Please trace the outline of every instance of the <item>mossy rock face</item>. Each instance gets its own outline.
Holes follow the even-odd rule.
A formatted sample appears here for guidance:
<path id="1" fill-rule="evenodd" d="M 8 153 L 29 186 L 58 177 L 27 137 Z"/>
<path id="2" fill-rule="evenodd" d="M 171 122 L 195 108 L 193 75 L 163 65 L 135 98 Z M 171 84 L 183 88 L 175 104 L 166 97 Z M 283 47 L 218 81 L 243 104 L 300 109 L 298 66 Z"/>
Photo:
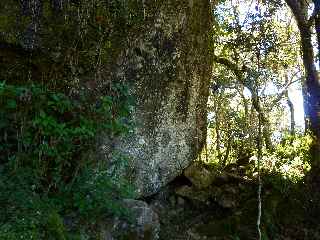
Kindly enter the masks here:
<path id="1" fill-rule="evenodd" d="M 109 221 L 103 222 L 101 225 L 101 239 L 106 239 L 129 240 L 155 240 L 159 239 L 160 225 L 159 221 L 158 216 L 145 202 L 131 199 L 127 199 L 123 201 L 123 203 L 125 208 L 127 208 L 130 214 L 130 221 L 122 220 L 117 218 L 109 219 Z"/>
<path id="2" fill-rule="evenodd" d="M 210 8 L 207 1 L 171 1 L 154 2 L 150 1 L 146 5 L 146 14 L 157 6 L 157 11 L 147 18 L 147 22 L 139 32 L 134 32 L 129 36 L 130 41 L 129 46 L 118 60 L 122 67 L 118 69 L 118 75 L 125 74 L 124 78 L 133 83 L 132 93 L 136 96 L 137 104 L 132 115 L 137 125 L 136 132 L 124 141 L 119 141 L 118 148 L 123 150 L 133 159 L 134 177 L 141 195 L 149 195 L 154 193 L 182 172 L 198 154 L 202 147 L 206 134 L 206 107 L 210 70 L 210 58 L 208 52 L 208 34 L 210 19 Z"/>
<path id="3" fill-rule="evenodd" d="M 124 139 L 115 139 L 108 136 L 102 136 L 96 158 L 109 160 L 110 146 L 124 152 L 131 160 L 130 171 L 141 196 L 153 194 L 179 174 L 195 158 L 202 147 L 206 134 L 206 107 L 210 74 L 210 58 L 208 49 L 210 25 L 210 7 L 207 0 L 175 0 L 163 1 L 153 0 L 137 1 L 133 0 L 87 1 L 42 0 L 13 2 L 9 0 L 5 0 L 0 2 L 0 43 L 3 50 L 0 54 L 0 78 L 10 83 L 21 83 L 31 81 L 44 83 L 51 88 L 69 89 L 73 93 L 80 89 L 102 95 L 114 83 L 125 82 L 130 86 L 132 94 L 136 100 L 132 115 L 136 127 L 131 135 Z"/>

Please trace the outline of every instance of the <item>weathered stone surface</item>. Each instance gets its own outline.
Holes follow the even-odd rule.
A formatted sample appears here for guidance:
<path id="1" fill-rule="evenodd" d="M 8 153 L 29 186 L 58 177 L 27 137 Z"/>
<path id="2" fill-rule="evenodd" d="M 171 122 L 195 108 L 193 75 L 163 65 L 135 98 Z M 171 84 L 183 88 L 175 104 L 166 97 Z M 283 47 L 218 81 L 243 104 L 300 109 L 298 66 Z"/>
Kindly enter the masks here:
<path id="1" fill-rule="evenodd" d="M 192 201 L 196 203 L 208 204 L 212 201 L 218 203 L 221 207 L 226 208 L 236 208 L 239 204 L 239 198 L 240 190 L 238 186 L 239 185 L 230 184 L 224 185 L 220 187 L 216 186 L 210 186 L 204 189 L 199 189 L 195 187 L 183 186 L 175 190 L 176 194 Z"/>
<path id="2" fill-rule="evenodd" d="M 212 172 L 208 170 L 199 164 L 199 163 L 196 162 L 194 163 L 184 170 L 184 176 L 188 178 L 191 182 L 193 186 L 199 189 L 201 189 L 206 188 L 212 184 L 216 177 L 216 176 L 215 172 Z"/>
<path id="3" fill-rule="evenodd" d="M 182 172 L 196 156 L 202 147 L 206 133 L 206 104 L 207 100 L 210 66 L 210 59 L 208 55 L 208 34 L 210 19 L 210 7 L 207 0 L 190 1 L 174 0 L 156 2 L 146 1 L 146 24 L 137 32 L 129 33 L 128 38 L 128 47 L 122 51 L 117 60 L 116 76 L 133 84 L 132 93 L 136 99 L 137 103 L 133 110 L 133 118 L 137 127 L 129 138 L 117 140 L 116 148 L 121 150 L 131 158 L 132 174 L 141 195 L 151 195 Z M 101 148 L 104 155 L 108 155 L 108 140 L 107 138 Z M 158 8 L 155 13 L 151 8 Z M 153 12 L 152 16 L 147 14 Z"/>
<path id="4" fill-rule="evenodd" d="M 131 159 L 129 172 L 136 185 L 141 196 L 151 195 L 182 172 L 196 156 L 201 149 L 206 135 L 206 107 L 211 66 L 208 48 L 210 25 L 210 5 L 208 0 L 180 0 L 106 1 L 106 6 L 100 5 L 99 1 L 69 1 L 59 0 L 50 2 L 38 0 L 34 1 L 35 6 L 30 5 L 29 1 L 20 1 L 29 4 L 25 6 L 9 0 L 0 1 L 0 36 L 0 46 L 5 45 L 5 51 L 0 51 L 0 76 L 12 83 L 32 80 L 42 82 L 50 81 L 53 85 L 64 81 L 69 84 L 68 90 L 78 87 L 95 95 L 104 94 L 114 83 L 127 82 L 136 101 L 132 111 L 132 117 L 136 126 L 132 134 L 124 139 L 116 139 L 112 136 L 103 136 L 99 144 L 97 159 L 109 160 L 112 150 L 120 150 Z M 95 12 L 94 2 L 100 6 L 100 12 Z M 99 37 L 103 28 L 104 37 Z M 81 42 L 75 49 L 74 43 Z M 101 17 L 100 13 L 106 11 Z M 64 14 L 59 14 L 60 9 Z"/>
<path id="5" fill-rule="evenodd" d="M 125 199 L 124 202 L 124 207 L 128 208 L 130 216 L 131 222 L 122 220 L 115 218 L 101 225 L 101 239 L 106 240 L 128 239 L 129 240 L 155 240 L 159 239 L 160 225 L 157 214 L 148 206 L 145 202 L 131 199 Z"/>

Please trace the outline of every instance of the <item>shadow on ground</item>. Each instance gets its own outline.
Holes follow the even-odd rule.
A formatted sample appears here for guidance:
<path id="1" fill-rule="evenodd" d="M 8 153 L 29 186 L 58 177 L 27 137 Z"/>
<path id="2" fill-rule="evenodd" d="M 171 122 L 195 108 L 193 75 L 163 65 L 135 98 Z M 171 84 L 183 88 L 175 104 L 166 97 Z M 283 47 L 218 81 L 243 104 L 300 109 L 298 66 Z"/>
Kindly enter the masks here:
<path id="1" fill-rule="evenodd" d="M 257 191 L 258 183 L 256 176 L 249 177 L 237 169 L 227 168 L 223 171 L 217 171 L 212 168 L 195 163 L 158 194 L 145 199 L 159 215 L 161 226 L 160 239 L 165 240 L 204 240 L 253 240 L 258 239 L 257 223 L 258 209 Z M 262 239 L 269 240 L 315 240 L 320 239 L 320 226 L 318 216 L 320 216 L 319 205 L 319 194 L 315 192 L 316 186 L 311 187 L 302 180 L 294 183 L 280 174 L 271 172 L 262 174 L 262 208 L 261 225 Z"/>

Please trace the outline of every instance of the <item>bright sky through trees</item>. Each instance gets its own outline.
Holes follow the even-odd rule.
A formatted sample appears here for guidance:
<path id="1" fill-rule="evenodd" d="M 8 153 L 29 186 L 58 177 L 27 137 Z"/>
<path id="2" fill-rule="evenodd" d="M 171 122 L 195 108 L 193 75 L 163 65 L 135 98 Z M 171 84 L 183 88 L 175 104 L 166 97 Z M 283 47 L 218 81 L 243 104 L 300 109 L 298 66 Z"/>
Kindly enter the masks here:
<path id="1" fill-rule="evenodd" d="M 303 130 L 305 126 L 304 120 L 304 116 L 303 99 L 300 80 L 299 82 L 293 84 L 288 88 L 289 96 L 294 106 L 296 126 Z M 240 21 L 247 22 L 248 14 L 252 12 L 256 11 L 255 5 L 255 1 L 236 0 L 232 0 L 229 4 L 234 4 L 231 2 L 236 2 L 239 4 L 240 16 Z M 291 11 L 286 7 L 286 11 L 282 13 L 278 13 L 276 17 L 278 21 L 285 22 L 291 21 L 293 18 Z M 270 94 L 274 94 L 277 90 L 275 86 L 270 85 L 267 90 Z M 288 125 L 290 124 L 290 120 L 289 109 L 287 116 Z M 249 90 L 245 93 L 250 95 Z M 293 20 L 291 24 L 296 24 Z M 291 74 L 294 75 L 293 71 Z M 312 11 L 312 9 L 309 10 Z"/>
<path id="2" fill-rule="evenodd" d="M 300 84 L 301 83 L 297 83 L 295 84 L 289 88 L 289 96 L 294 106 L 295 112 L 295 118 L 297 127 L 304 129 L 304 113 L 303 102 L 303 98 L 301 90 Z M 288 116 L 288 118 L 288 123 L 290 120 Z"/>

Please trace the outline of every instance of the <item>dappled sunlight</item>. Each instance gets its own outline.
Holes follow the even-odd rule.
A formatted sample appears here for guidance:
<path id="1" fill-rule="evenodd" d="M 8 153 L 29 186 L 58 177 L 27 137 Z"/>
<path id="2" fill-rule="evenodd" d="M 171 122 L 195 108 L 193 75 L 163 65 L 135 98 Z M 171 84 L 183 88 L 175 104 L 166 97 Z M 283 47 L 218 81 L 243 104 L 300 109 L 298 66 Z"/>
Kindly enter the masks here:
<path id="1" fill-rule="evenodd" d="M 230 239 L 317 239 L 318 231 L 309 225 L 313 220 L 308 218 L 308 208 L 317 209 L 318 197 L 313 194 L 309 187 L 313 163 L 311 150 L 316 138 L 310 136 L 318 133 L 305 123 L 309 110 L 304 108 L 309 93 L 306 98 L 305 73 L 304 68 L 309 68 L 301 61 L 300 30 L 293 19 L 292 13 L 288 7 L 291 1 L 286 1 L 288 6 L 278 3 L 263 4 L 257 1 L 227 1 L 217 5 L 217 9 L 214 13 L 216 22 L 213 30 L 220 33 L 214 36 L 214 63 L 212 83 L 215 89 L 211 91 L 208 103 L 208 123 L 206 144 L 198 159 L 208 169 L 228 182 L 223 186 L 238 195 L 228 199 L 228 190 L 212 188 L 219 192 L 227 191 L 223 195 L 227 200 L 223 201 L 217 197 L 219 204 L 230 207 L 235 210 L 224 224 L 228 225 L 228 234 L 234 236 Z M 215 236 L 211 229 L 216 224 L 220 226 L 217 220 L 200 229 Z M 247 202 L 241 200 L 239 189 L 245 192 L 249 192 L 254 195 L 247 198 Z M 312 4 L 301 4 L 312 14 Z M 251 235 L 258 229 L 258 236 Z"/>
<path id="2" fill-rule="evenodd" d="M 109 239 L 123 240 L 320 240 L 320 73 L 320 1 L 290 0 L 191 0 L 187 1 L 85 0 L 0 0 L 0 240 L 85 240 Z"/>

